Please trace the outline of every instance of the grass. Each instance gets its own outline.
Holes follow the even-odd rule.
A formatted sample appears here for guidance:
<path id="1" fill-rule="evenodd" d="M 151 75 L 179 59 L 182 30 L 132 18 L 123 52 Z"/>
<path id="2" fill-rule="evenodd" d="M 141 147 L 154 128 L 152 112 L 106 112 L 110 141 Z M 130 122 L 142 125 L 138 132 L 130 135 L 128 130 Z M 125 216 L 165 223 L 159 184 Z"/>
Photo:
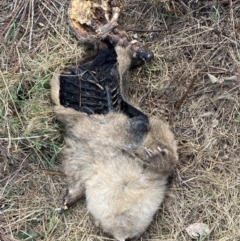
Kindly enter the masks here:
<path id="1" fill-rule="evenodd" d="M 169 189 L 166 197 L 147 232 L 143 235 L 142 240 L 187 241 L 191 240 L 185 230 L 188 225 L 198 222 L 207 223 L 211 231 L 210 235 L 199 238 L 199 241 L 240 241 L 240 187 L 239 168 L 240 156 L 240 104 L 239 77 L 234 81 L 212 84 L 207 75 L 211 74 L 219 78 L 239 75 L 240 56 L 239 45 L 240 41 L 239 32 L 240 1 L 202 1 L 154 0 L 148 1 L 124 0 L 120 24 L 128 32 L 130 39 L 137 33 L 138 40 L 146 45 L 155 55 L 154 62 L 132 72 L 130 94 L 133 101 L 139 104 L 144 111 L 150 115 L 156 115 L 168 121 L 178 140 L 180 161 L 175 172 L 175 177 Z M 73 36 L 67 24 L 67 14 L 68 0 L 35 1 L 31 0 L 9 1 L 3 0 L 0 5 L 0 46 L 0 171 L 0 240 L 6 241 L 23 240 L 112 240 L 95 227 L 89 218 L 84 199 L 60 217 L 54 210 L 60 206 L 66 183 L 60 173 L 61 163 L 57 155 L 63 146 L 62 129 L 55 120 L 51 102 L 49 82 L 54 72 L 68 65 L 74 65 L 88 55 L 89 51 Z"/>

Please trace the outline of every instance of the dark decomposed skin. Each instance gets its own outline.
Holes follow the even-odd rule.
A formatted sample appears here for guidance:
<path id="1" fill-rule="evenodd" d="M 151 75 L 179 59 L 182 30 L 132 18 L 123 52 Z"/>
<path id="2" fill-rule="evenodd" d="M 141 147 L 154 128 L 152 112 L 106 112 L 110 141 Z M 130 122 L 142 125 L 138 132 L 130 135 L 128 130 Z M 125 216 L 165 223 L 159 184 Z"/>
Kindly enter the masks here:
<path id="1" fill-rule="evenodd" d="M 64 124 L 66 132 L 65 137 L 65 141 L 66 145 L 62 152 L 63 162 L 63 168 L 67 178 L 68 190 L 64 198 L 64 202 L 61 210 L 62 212 L 70 207 L 84 195 L 86 196 L 87 207 L 94 218 L 96 224 L 119 241 L 123 241 L 129 238 L 138 238 L 146 230 L 164 197 L 168 177 L 170 176 L 178 160 L 177 151 L 177 145 L 174 137 L 168 125 L 161 120 L 155 117 L 146 118 L 142 115 L 130 118 L 125 112 L 110 112 L 106 114 L 89 114 L 69 108 L 66 108 L 60 104 L 59 95 L 60 86 L 59 81 L 59 76 L 55 76 L 52 81 L 52 98 L 55 104 L 55 111 L 58 120 Z M 117 47 L 116 50 L 118 57 L 118 68 L 120 83 L 126 81 L 125 79 L 133 57 L 127 49 Z"/>

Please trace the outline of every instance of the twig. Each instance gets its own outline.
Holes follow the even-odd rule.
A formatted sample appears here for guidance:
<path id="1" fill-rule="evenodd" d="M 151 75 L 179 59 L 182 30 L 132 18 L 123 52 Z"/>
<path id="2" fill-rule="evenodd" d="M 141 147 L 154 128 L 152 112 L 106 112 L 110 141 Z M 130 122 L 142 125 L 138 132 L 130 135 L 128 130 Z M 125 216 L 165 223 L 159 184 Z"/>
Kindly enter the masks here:
<path id="1" fill-rule="evenodd" d="M 66 177 L 66 174 L 63 173 L 58 171 L 43 169 L 39 169 L 42 171 L 47 175 L 56 176 L 62 176 Z"/>
<path id="2" fill-rule="evenodd" d="M 176 108 L 178 111 L 181 106 L 183 102 L 186 98 L 189 93 L 192 89 L 194 85 L 196 77 L 195 75 L 189 86 L 187 90 L 183 95 L 180 100 L 176 103 Z"/>
<path id="3" fill-rule="evenodd" d="M 29 137 L 23 137 L 9 138 L 0 138 L 0 141 L 4 141 L 15 140 L 21 140 L 30 139 L 34 139 L 42 137 L 43 136 L 33 136 Z"/>
<path id="4" fill-rule="evenodd" d="M 147 30 L 133 29 L 127 29 L 126 32 L 141 32 L 145 33 L 152 32 L 157 32 L 168 31 L 163 29 L 159 30 Z"/>
<path id="5" fill-rule="evenodd" d="M 29 16 L 31 16 L 30 25 L 29 40 L 29 50 L 31 49 L 32 41 L 33 29 L 34 21 L 33 17 L 34 19 L 34 0 L 32 0 L 30 4 L 29 5 Z M 31 10 L 31 14 L 30 12 Z"/>

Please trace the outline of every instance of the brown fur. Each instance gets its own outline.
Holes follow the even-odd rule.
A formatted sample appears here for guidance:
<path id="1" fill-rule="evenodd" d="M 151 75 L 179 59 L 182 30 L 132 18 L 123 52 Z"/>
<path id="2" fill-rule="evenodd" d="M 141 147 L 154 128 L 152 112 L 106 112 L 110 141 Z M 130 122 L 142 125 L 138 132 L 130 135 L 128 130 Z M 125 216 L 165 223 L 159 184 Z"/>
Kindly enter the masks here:
<path id="1" fill-rule="evenodd" d="M 121 113 L 110 113 L 106 115 L 88 115 L 60 105 L 58 99 L 59 87 L 56 75 L 52 82 L 52 98 L 56 105 L 55 110 L 58 120 L 65 125 L 66 133 L 65 140 L 66 146 L 62 152 L 64 173 L 67 175 L 68 191 L 64 199 L 64 211 L 85 194 L 88 208 L 95 220 L 104 230 L 118 240 L 123 241 L 128 238 L 138 237 L 146 230 L 163 199 L 166 187 L 166 182 L 168 177 L 171 173 L 178 159 L 177 154 L 177 146 L 174 137 L 167 124 L 160 120 L 154 117 L 150 118 L 150 130 L 143 138 L 142 143 L 134 142 L 133 140 L 130 128 L 129 118 L 125 115 Z"/>

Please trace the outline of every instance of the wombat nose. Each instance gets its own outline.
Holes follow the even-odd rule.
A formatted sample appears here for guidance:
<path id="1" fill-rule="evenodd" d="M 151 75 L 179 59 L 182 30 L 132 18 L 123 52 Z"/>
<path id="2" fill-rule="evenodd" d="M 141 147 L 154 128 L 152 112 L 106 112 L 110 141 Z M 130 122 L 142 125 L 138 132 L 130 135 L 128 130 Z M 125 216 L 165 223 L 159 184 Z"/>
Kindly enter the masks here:
<path id="1" fill-rule="evenodd" d="M 139 48 L 136 54 L 138 58 L 139 58 L 145 62 L 150 62 L 153 58 L 154 57 L 153 53 L 143 48 Z"/>

